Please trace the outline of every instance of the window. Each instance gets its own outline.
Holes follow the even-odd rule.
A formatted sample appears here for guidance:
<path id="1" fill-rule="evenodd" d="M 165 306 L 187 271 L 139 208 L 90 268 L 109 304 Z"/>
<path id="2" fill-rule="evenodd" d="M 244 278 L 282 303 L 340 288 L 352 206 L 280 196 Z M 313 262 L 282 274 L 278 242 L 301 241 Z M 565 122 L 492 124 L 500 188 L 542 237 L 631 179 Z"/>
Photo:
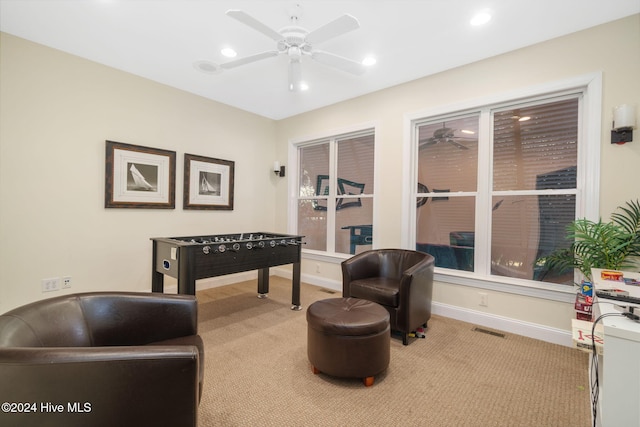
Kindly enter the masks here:
<path id="1" fill-rule="evenodd" d="M 478 187 L 478 149 L 479 113 L 473 113 L 467 116 L 444 118 L 417 124 L 418 146 L 418 184 L 416 223 L 416 249 L 431 254 L 436 258 L 436 266 L 440 267 L 470 271 L 474 270 L 475 211 Z"/>
<path id="2" fill-rule="evenodd" d="M 415 197 L 411 203 L 416 206 L 413 234 L 416 249 L 433 254 L 442 274 L 470 277 L 489 277 L 498 282 L 513 283 L 525 280 L 567 285 L 573 283 L 573 272 L 558 274 L 549 272 L 535 260 L 559 248 L 569 246 L 570 242 L 565 239 L 566 227 L 572 220 L 586 214 L 584 198 L 597 199 L 597 187 L 593 184 L 586 192 L 587 152 L 584 134 L 586 87 L 552 94 L 443 113 L 412 119 L 414 156 L 413 161 Z"/>
<path id="3" fill-rule="evenodd" d="M 493 111 L 493 142 L 492 159 L 493 173 L 491 197 L 492 212 L 491 219 L 491 273 L 495 275 L 573 284 L 573 270 L 564 275 L 554 275 L 536 263 L 537 259 L 560 248 L 568 248 L 571 242 L 565 239 L 567 225 L 576 217 L 577 171 L 577 152 L 580 97 L 573 96 L 568 99 L 551 101 Z"/>
<path id="4" fill-rule="evenodd" d="M 374 177 L 374 130 L 367 130 L 299 144 L 297 148 L 298 166 L 297 233 L 305 236 L 306 249 L 331 253 L 354 254 L 372 248 Z"/>

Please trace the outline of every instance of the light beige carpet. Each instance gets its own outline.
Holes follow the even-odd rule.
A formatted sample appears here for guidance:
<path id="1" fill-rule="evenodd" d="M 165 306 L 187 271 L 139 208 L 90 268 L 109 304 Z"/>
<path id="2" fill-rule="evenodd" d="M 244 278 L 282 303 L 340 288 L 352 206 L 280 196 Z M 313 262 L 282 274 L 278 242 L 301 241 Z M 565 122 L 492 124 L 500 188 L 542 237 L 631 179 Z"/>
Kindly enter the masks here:
<path id="1" fill-rule="evenodd" d="M 474 331 L 474 325 L 438 316 L 432 316 L 425 339 L 414 339 L 405 347 L 397 337 L 391 339 L 391 360 L 388 370 L 376 378 L 373 387 L 365 387 L 359 379 L 340 379 L 312 373 L 306 352 L 306 308 L 315 300 L 342 296 L 311 285 L 302 284 L 302 311 L 291 311 L 291 281 L 272 276 L 269 299 L 257 299 L 255 281 L 199 291 L 199 327 L 206 346 L 205 387 L 199 409 L 199 426 L 438 426 L 537 426 L 590 426 L 588 374 L 588 355 L 577 350 L 511 334 L 501 337 Z"/>

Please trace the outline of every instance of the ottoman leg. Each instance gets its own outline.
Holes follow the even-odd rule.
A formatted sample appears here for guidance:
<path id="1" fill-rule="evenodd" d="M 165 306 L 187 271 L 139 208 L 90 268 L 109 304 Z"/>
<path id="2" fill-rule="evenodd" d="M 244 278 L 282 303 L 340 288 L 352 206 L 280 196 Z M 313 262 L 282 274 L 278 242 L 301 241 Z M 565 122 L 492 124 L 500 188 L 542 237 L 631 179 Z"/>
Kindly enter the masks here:
<path id="1" fill-rule="evenodd" d="M 312 366 L 312 370 L 313 374 L 317 375 L 317 373 L 318 375 L 321 371 L 314 366 Z"/>
<path id="2" fill-rule="evenodd" d="M 363 377 L 363 382 L 366 387 L 369 387 L 373 385 L 374 383 L 374 377 L 372 376 L 364 378 Z"/>

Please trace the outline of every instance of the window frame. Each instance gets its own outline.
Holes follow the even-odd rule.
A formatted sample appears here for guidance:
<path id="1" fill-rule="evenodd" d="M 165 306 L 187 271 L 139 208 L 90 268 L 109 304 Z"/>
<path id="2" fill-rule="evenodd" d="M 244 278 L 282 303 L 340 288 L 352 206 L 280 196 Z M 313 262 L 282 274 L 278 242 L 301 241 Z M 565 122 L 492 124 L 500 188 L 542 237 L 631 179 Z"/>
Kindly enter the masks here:
<path id="1" fill-rule="evenodd" d="M 326 142 L 330 143 L 329 187 L 330 192 L 327 198 L 327 247 L 332 247 L 334 251 L 324 251 L 302 248 L 303 257 L 328 262 L 340 262 L 354 255 L 335 252 L 335 234 L 328 230 L 335 230 L 336 199 L 365 198 L 372 199 L 373 203 L 372 221 L 373 227 L 372 234 L 373 248 L 378 240 L 377 224 L 378 200 L 375 189 L 379 187 L 379 174 L 376 173 L 379 156 L 378 154 L 379 144 L 375 143 L 378 134 L 377 123 L 369 122 L 329 131 L 314 135 L 290 140 L 289 145 L 288 162 L 295 167 L 290 168 L 289 179 L 288 232 L 293 233 L 297 232 L 298 219 L 299 187 L 300 164 L 299 149 L 304 147 Z M 336 174 L 337 156 L 337 141 L 360 136 L 372 134 L 374 138 L 374 159 L 373 168 L 374 192 L 357 195 L 336 195 L 337 178 Z M 333 219 L 328 215 L 333 212 Z"/>
<path id="2" fill-rule="evenodd" d="M 482 184 L 479 179 L 489 179 L 492 168 L 490 153 L 493 145 L 492 130 L 493 122 L 483 115 L 512 105 L 576 94 L 581 94 L 581 111 L 578 126 L 579 137 L 577 163 L 576 216 L 597 220 L 599 213 L 600 150 L 602 111 L 602 77 L 601 72 L 525 88 L 466 101 L 444 105 L 404 115 L 403 163 L 403 213 L 402 247 L 416 248 L 416 217 L 415 200 L 417 193 L 417 158 L 418 154 L 416 124 L 441 117 L 458 116 L 480 111 L 479 139 L 488 140 L 491 146 L 488 150 L 479 150 L 478 164 L 479 174 L 478 190 Z M 567 302 L 572 302 L 575 297 L 575 288 L 564 285 L 447 269 L 436 268 L 435 279 L 439 281 L 473 287 Z M 490 187 L 488 193 L 475 192 L 477 211 L 483 210 L 484 214 L 476 213 L 476 230 L 485 230 L 488 208 L 494 190 Z M 488 246 L 491 240 L 484 239 Z"/>

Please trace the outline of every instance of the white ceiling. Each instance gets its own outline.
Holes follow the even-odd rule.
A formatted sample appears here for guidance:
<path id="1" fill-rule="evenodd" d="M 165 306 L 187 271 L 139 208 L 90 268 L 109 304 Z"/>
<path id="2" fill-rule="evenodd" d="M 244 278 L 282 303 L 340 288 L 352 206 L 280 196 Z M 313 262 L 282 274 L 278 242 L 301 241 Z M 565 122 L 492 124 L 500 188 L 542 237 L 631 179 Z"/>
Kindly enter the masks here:
<path id="1" fill-rule="evenodd" d="M 208 0 L 0 0 L 0 30 L 48 46 L 112 67 L 273 119 L 281 119 L 570 33 L 640 12 L 640 0 L 370 0 L 348 1 L 308 0 L 297 1 L 253 0 L 218 1 Z M 289 92 L 287 88 L 287 58 L 283 55 L 210 75 L 194 68 L 195 61 L 204 60 L 218 64 L 227 61 L 220 53 L 221 47 L 232 46 L 241 57 L 275 49 L 276 42 L 224 14 L 229 9 L 241 9 L 276 31 L 290 24 L 288 12 L 297 3 L 303 8 L 298 25 L 311 31 L 346 13 L 358 18 L 360 28 L 320 44 L 316 48 L 359 61 L 367 55 L 375 55 L 378 63 L 360 77 L 330 68 L 304 57 L 302 65 L 303 79 L 311 88 L 303 92 Z M 493 12 L 493 19 L 483 27 L 469 26 L 470 17 L 483 8 Z M 589 52 L 575 52 L 585 56 Z"/>

